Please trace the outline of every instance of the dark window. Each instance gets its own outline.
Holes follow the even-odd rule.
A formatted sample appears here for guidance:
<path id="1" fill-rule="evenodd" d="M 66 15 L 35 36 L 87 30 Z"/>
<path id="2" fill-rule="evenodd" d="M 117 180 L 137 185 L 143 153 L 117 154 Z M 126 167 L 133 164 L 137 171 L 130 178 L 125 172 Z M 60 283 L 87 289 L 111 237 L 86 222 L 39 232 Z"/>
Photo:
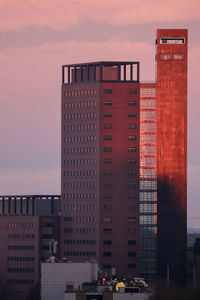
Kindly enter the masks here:
<path id="1" fill-rule="evenodd" d="M 128 256 L 131 257 L 136 257 L 136 252 L 128 252 Z"/>
<path id="2" fill-rule="evenodd" d="M 104 147 L 103 150 L 103 152 L 112 152 L 112 147 Z"/>
<path id="3" fill-rule="evenodd" d="M 112 231 L 112 229 L 110 228 L 103 228 L 103 232 L 107 233 L 111 233 Z"/>
<path id="4" fill-rule="evenodd" d="M 129 205 L 128 208 L 129 212 L 131 209 L 132 211 L 136 210 L 136 205 Z"/>
<path id="5" fill-rule="evenodd" d="M 136 147 L 128 147 L 128 152 L 136 152 Z"/>
<path id="6" fill-rule="evenodd" d="M 110 205 L 104 205 L 103 208 L 105 210 L 112 210 L 112 206 Z"/>
<path id="7" fill-rule="evenodd" d="M 128 104 L 128 106 L 136 106 L 137 102 L 135 101 L 129 101 Z"/>
<path id="8" fill-rule="evenodd" d="M 103 199 L 112 199 L 112 194 L 111 193 L 107 193 L 103 195 Z"/>
<path id="9" fill-rule="evenodd" d="M 112 136 L 110 135 L 104 135 L 103 138 L 105 140 L 112 140 Z"/>
<path id="10" fill-rule="evenodd" d="M 136 171 L 137 170 L 129 170 L 128 172 L 128 176 L 135 176 L 137 174 Z"/>
<path id="11" fill-rule="evenodd" d="M 136 129 L 137 128 L 136 124 L 128 124 L 128 129 Z"/>
<path id="12" fill-rule="evenodd" d="M 127 93 L 132 94 L 137 94 L 137 90 L 133 90 L 131 89 L 127 91 L 129 92 Z"/>
<path id="13" fill-rule="evenodd" d="M 136 199 L 136 194 L 133 193 L 129 193 L 128 195 L 128 199 Z"/>
<path id="14" fill-rule="evenodd" d="M 136 268 L 136 264 L 128 264 L 128 268 L 133 268 L 131 269 Z"/>
<path id="15" fill-rule="evenodd" d="M 112 175 L 112 170 L 104 170 L 103 173 L 103 175 Z"/>
<path id="16" fill-rule="evenodd" d="M 110 240 L 103 240 L 103 245 L 112 245 L 112 241 Z"/>
<path id="17" fill-rule="evenodd" d="M 136 164 L 136 159 L 128 159 L 128 164 Z"/>
<path id="18" fill-rule="evenodd" d="M 132 141 L 136 140 L 136 136 L 128 136 L 128 141 Z"/>
<path id="19" fill-rule="evenodd" d="M 112 113 L 110 112 L 105 112 L 104 115 L 104 117 L 112 117 Z"/>
<path id="20" fill-rule="evenodd" d="M 130 113 L 128 113 L 128 117 L 131 118 L 135 118 L 136 117 L 136 113 L 132 112 Z"/>
<path id="21" fill-rule="evenodd" d="M 112 187 L 112 182 L 104 182 L 103 185 L 103 187 L 108 188 L 108 187 Z"/>
<path id="22" fill-rule="evenodd" d="M 128 240 L 128 245 L 136 245 L 136 240 Z"/>
<path id="23" fill-rule="evenodd" d="M 111 257 L 112 255 L 112 253 L 110 252 L 103 252 L 103 256 L 106 257 Z"/>
<path id="24" fill-rule="evenodd" d="M 112 164 L 112 159 L 104 159 L 104 164 Z"/>
<path id="25" fill-rule="evenodd" d="M 112 129 L 112 124 L 104 124 L 103 127 L 105 129 Z"/>
<path id="26" fill-rule="evenodd" d="M 136 182 L 128 182 L 128 188 L 132 188 L 136 186 Z"/>
<path id="27" fill-rule="evenodd" d="M 109 263 L 105 264 L 103 264 L 103 268 L 106 269 L 111 269 L 112 267 L 113 266 Z"/>
<path id="28" fill-rule="evenodd" d="M 104 101 L 104 106 L 112 106 L 112 101 Z"/>
<path id="29" fill-rule="evenodd" d="M 104 94 L 112 94 L 112 89 L 104 89 Z"/>

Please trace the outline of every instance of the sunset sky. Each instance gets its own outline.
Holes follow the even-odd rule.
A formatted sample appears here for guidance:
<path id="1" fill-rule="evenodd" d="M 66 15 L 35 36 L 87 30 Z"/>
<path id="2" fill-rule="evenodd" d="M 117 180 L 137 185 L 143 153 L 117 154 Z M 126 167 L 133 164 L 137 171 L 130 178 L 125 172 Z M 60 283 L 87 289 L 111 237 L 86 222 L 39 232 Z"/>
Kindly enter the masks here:
<path id="1" fill-rule="evenodd" d="M 199 198 L 200 174 L 200 98 L 199 94 L 200 76 L 200 0 L 106 0 L 10 0 L 0 0 L 0 84 L 1 88 L 0 111 L 0 194 L 55 194 L 60 193 L 60 150 L 61 72 L 61 65 L 82 62 L 104 60 L 132 60 L 141 62 L 141 81 L 155 81 L 155 34 L 157 28 L 189 28 L 188 107 L 188 227 L 200 227 L 200 202 Z"/>

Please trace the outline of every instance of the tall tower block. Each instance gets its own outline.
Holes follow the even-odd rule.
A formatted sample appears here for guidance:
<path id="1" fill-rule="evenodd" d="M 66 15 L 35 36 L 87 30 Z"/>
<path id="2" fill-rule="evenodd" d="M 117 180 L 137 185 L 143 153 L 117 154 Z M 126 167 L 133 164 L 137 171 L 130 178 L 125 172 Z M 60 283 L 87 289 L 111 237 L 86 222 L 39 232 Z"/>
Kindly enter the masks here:
<path id="1" fill-rule="evenodd" d="M 158 191 L 158 271 L 161 277 L 166 277 L 167 269 L 169 265 L 170 279 L 184 285 L 186 278 L 186 260 L 187 238 L 187 48 L 188 38 L 186 29 L 158 29 L 156 42 L 157 48 L 157 53 L 156 57 L 157 65 L 157 159 Z"/>

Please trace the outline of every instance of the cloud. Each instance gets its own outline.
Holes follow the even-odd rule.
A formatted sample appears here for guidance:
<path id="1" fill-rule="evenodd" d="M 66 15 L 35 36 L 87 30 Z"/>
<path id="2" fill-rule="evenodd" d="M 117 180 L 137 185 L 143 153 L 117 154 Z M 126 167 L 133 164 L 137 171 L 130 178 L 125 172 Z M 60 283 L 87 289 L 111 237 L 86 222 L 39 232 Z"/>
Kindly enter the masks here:
<path id="1" fill-rule="evenodd" d="M 161 24 L 169 22 L 175 22 L 193 20 L 200 20 L 200 5 L 199 0 L 182 0 L 177 1 L 171 0 L 166 1 L 160 0 L 124 0 L 100 0 L 84 0 L 42 0 L 38 1 L 32 0 L 0 0 L 0 31 L 19 30 L 23 28 L 32 26 L 35 27 L 49 27 L 55 29 L 60 29 L 73 26 L 80 23 L 84 20 L 91 20 L 95 22 L 104 22 L 113 25 L 119 25 L 142 24 L 146 23 L 157 22 Z"/>

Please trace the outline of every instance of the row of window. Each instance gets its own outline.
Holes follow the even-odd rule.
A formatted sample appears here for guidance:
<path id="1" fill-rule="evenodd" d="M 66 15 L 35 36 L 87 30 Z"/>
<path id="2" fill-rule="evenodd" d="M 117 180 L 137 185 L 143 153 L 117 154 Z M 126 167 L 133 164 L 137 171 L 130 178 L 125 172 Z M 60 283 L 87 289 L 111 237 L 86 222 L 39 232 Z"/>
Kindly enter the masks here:
<path id="1" fill-rule="evenodd" d="M 77 131 L 84 130 L 93 130 L 97 128 L 97 125 L 95 124 L 80 124 L 76 125 L 68 125 L 64 126 L 65 131 L 74 131 L 72 130 L 76 131 L 79 130 Z"/>
<path id="2" fill-rule="evenodd" d="M 157 182 L 155 181 L 140 181 L 140 188 L 141 190 L 150 189 L 150 190 L 153 189 L 157 189 Z"/>
<path id="3" fill-rule="evenodd" d="M 70 96 L 74 97 L 81 96 L 96 95 L 97 93 L 98 92 L 94 89 L 87 89 L 85 90 L 69 91 L 65 91 L 64 94 L 65 97 L 72 97 Z"/>
<path id="4" fill-rule="evenodd" d="M 64 228 L 64 233 L 83 233 L 83 234 L 87 233 L 87 234 L 91 233 L 95 233 L 95 228 L 90 228 L 92 227 L 86 228 L 82 228 L 84 227 L 79 228 L 75 227 L 77 228 L 71 228 L 67 227 L 69 228 Z"/>
<path id="5" fill-rule="evenodd" d="M 154 111 L 141 111 L 140 114 L 140 120 L 156 120 L 156 112 Z"/>
<path id="6" fill-rule="evenodd" d="M 157 215 L 140 215 L 140 224 L 150 224 L 154 225 L 157 224 Z"/>
<path id="7" fill-rule="evenodd" d="M 33 257 L 26 257 L 22 256 L 24 257 L 9 256 L 7 258 L 8 261 L 19 262 L 34 262 L 35 258 Z"/>
<path id="8" fill-rule="evenodd" d="M 8 227 L 11 228 L 34 228 L 35 224 L 33 223 L 8 223 Z"/>
<path id="9" fill-rule="evenodd" d="M 72 137 L 65 137 L 64 140 L 66 142 L 85 142 L 96 141 L 96 136 L 74 136 Z"/>
<path id="10" fill-rule="evenodd" d="M 154 88 L 140 88 L 140 97 L 151 97 L 151 98 L 156 96 L 156 89 Z"/>
<path id="11" fill-rule="evenodd" d="M 33 234 L 8 234 L 8 239 L 34 239 L 35 237 L 35 235 Z"/>
<path id="12" fill-rule="evenodd" d="M 9 285 L 14 285 L 16 284 L 19 285 L 17 284 L 22 285 L 32 285 L 34 284 L 34 280 L 26 279 L 8 279 L 7 282 Z"/>
<path id="13" fill-rule="evenodd" d="M 111 269 L 112 268 L 112 264 L 110 263 L 105 263 L 107 264 L 103 264 L 103 269 Z M 135 269 L 136 268 L 136 264 L 128 264 L 128 268 L 131 269 Z"/>
<path id="14" fill-rule="evenodd" d="M 96 209 L 95 205 L 65 205 L 64 208 L 65 211 L 95 211 Z"/>
<path id="15" fill-rule="evenodd" d="M 156 107 L 156 100 L 152 100 L 146 99 L 144 100 L 140 100 L 140 109 L 155 109 Z"/>
<path id="16" fill-rule="evenodd" d="M 8 268 L 7 271 L 9 273 L 34 273 L 34 268 Z"/>
<path id="17" fill-rule="evenodd" d="M 69 217 L 64 217 L 64 221 L 66 222 L 70 222 L 83 223 L 91 222 L 92 223 L 96 222 L 96 217 L 86 216 L 75 216 L 77 217 L 67 216 Z"/>
<path id="18" fill-rule="evenodd" d="M 143 213 L 157 213 L 157 204 L 153 203 L 154 204 L 150 203 L 152 204 L 148 203 L 140 203 L 140 212 Z"/>
<path id="19" fill-rule="evenodd" d="M 75 193 L 71 194 L 65 194 L 65 199 L 96 199 L 96 194 L 94 193 Z"/>
<path id="20" fill-rule="evenodd" d="M 149 202 L 153 202 L 157 201 L 157 193 L 155 192 L 141 192 L 140 190 L 140 201 Z"/>
<path id="21" fill-rule="evenodd" d="M 112 252 L 111 252 L 105 251 L 107 252 L 103 252 L 103 256 L 106 257 L 111 257 L 112 256 Z M 136 257 L 136 252 L 128 252 L 128 255 L 126 256 L 131 257 Z"/>
<path id="22" fill-rule="evenodd" d="M 143 238 L 156 238 L 157 234 L 157 228 L 155 224 L 155 226 L 149 225 L 151 226 L 140 226 L 140 237 Z"/>
<path id="23" fill-rule="evenodd" d="M 140 178 L 156 178 L 156 169 L 148 169 L 144 168 L 142 169 L 141 167 L 140 172 Z"/>
<path id="24" fill-rule="evenodd" d="M 154 145 L 141 145 L 140 148 L 140 154 L 141 154 L 145 155 L 143 154 L 150 155 L 155 155 L 156 153 L 156 146 Z"/>
<path id="25" fill-rule="evenodd" d="M 87 101 L 83 102 L 77 102 L 67 103 L 63 106 L 68 109 L 79 108 L 95 107 L 96 107 L 96 101 Z"/>
<path id="26" fill-rule="evenodd" d="M 34 246 L 32 245 L 8 245 L 8 250 L 21 250 L 19 251 L 24 250 L 30 250 L 30 251 L 34 250 Z"/>
<path id="27" fill-rule="evenodd" d="M 92 181 L 86 182 L 81 181 L 79 182 L 70 182 L 64 183 L 64 186 L 68 188 L 95 188 L 96 186 L 96 182 L 90 182 Z"/>
<path id="28" fill-rule="evenodd" d="M 92 170 L 83 170 L 79 171 L 76 170 L 72 171 L 66 171 L 64 172 L 64 176 L 70 176 L 77 177 L 77 176 L 79 177 L 84 176 L 82 177 L 87 176 L 96 176 L 96 171 Z"/>
<path id="29" fill-rule="evenodd" d="M 112 158 L 106 158 L 103 160 L 104 164 L 112 164 Z M 127 163 L 130 164 L 136 164 L 137 162 L 137 160 L 132 158 L 131 158 L 127 160 Z M 134 152 L 135 147 L 134 149 L 134 147 L 130 147 L 131 151 L 129 152 Z"/>
<path id="30" fill-rule="evenodd" d="M 156 166 L 157 162 L 157 161 L 156 157 L 141 157 L 140 160 L 140 166 L 147 167 L 152 167 Z"/>
<path id="31" fill-rule="evenodd" d="M 106 129 L 112 129 L 112 124 L 110 123 L 105 123 L 107 124 L 103 124 L 103 128 Z M 137 127 L 137 125 L 135 124 L 128 124 L 128 129 L 136 129 Z"/>
<path id="32" fill-rule="evenodd" d="M 92 165 L 96 164 L 97 160 L 95 159 L 76 159 L 72 160 L 64 160 L 64 164 L 67 165 Z"/>
<path id="33" fill-rule="evenodd" d="M 85 113 L 71 114 L 65 114 L 64 117 L 65 120 L 82 119 L 93 119 L 97 117 L 97 114 L 92 112 L 87 112 L 89 113 Z"/>
<path id="34" fill-rule="evenodd" d="M 96 253 L 92 251 L 65 251 L 64 254 L 66 256 L 81 256 L 86 257 L 84 256 L 89 257 L 95 257 L 96 255 Z"/>
<path id="35" fill-rule="evenodd" d="M 144 131 L 147 132 L 155 132 L 156 130 L 156 123 L 144 122 L 145 123 L 140 123 L 140 132 Z"/>
<path id="36" fill-rule="evenodd" d="M 135 89 L 130 89 L 128 90 L 128 94 L 134 95 L 132 94 L 137 94 L 137 90 Z M 112 94 L 112 89 L 104 89 L 104 94 Z"/>
<path id="37" fill-rule="evenodd" d="M 153 239 L 149 238 L 151 239 L 140 239 L 140 248 L 143 249 L 156 249 L 157 243 L 157 239 Z"/>
<path id="38" fill-rule="evenodd" d="M 96 148 L 94 147 L 79 147 L 77 148 L 65 148 L 64 151 L 65 154 L 80 154 L 80 153 L 82 154 L 87 153 L 85 154 L 90 153 L 96 153 Z"/>
<path id="39" fill-rule="evenodd" d="M 112 117 L 112 112 L 104 112 L 103 115 L 104 118 L 107 118 Z M 132 112 L 128 113 L 128 118 L 136 118 L 137 114 L 135 112 Z"/>
<path id="40" fill-rule="evenodd" d="M 110 205 L 106 204 L 108 205 L 103 205 L 103 210 L 112 210 L 112 205 Z M 131 210 L 133 210 L 131 211 L 136 210 L 136 205 L 129 205 L 128 208 L 129 212 Z"/>
<path id="41" fill-rule="evenodd" d="M 95 245 L 96 243 L 96 241 L 94 240 L 64 240 L 64 244 L 73 245 Z"/>

